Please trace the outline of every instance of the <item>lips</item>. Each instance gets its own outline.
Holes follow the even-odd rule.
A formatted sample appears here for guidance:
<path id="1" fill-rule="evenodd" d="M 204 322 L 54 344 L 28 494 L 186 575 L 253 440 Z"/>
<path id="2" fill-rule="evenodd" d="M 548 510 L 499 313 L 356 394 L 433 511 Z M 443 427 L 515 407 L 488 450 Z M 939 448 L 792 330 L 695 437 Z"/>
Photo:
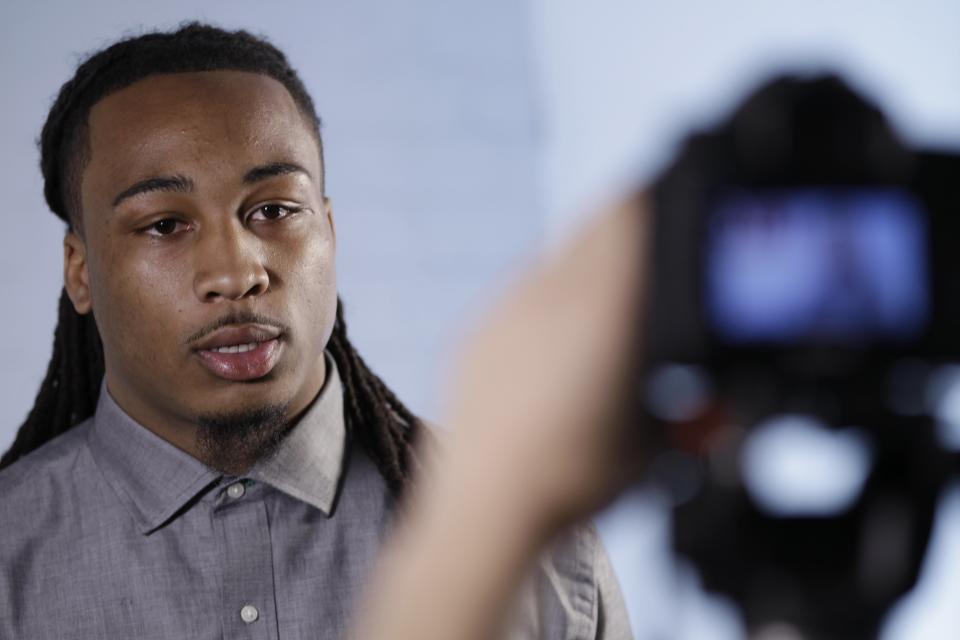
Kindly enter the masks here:
<path id="1" fill-rule="evenodd" d="M 281 333 L 279 329 L 266 325 L 234 325 L 221 328 L 208 335 L 194 347 L 201 363 L 215 376 L 231 381 L 249 381 L 264 377 L 277 365 L 282 348 Z"/>

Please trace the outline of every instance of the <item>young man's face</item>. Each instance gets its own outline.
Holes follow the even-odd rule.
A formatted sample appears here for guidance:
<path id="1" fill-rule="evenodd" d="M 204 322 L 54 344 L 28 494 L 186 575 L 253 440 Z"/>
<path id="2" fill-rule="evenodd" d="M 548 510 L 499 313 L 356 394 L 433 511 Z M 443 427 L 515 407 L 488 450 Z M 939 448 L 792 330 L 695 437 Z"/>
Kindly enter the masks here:
<path id="1" fill-rule="evenodd" d="M 93 310 L 104 346 L 107 384 L 112 396 L 135 419 L 190 452 L 196 444 L 196 426 L 206 418 L 250 415 L 272 406 L 293 417 L 303 410 L 321 388 L 325 375 L 323 351 L 332 330 L 336 305 L 333 219 L 323 192 L 318 142 L 284 85 L 266 76 L 244 72 L 218 71 L 151 76 L 105 98 L 93 107 L 89 120 L 90 155 L 83 172 L 81 189 L 82 237 L 69 235 L 65 244 L 67 288 L 79 312 Z"/>

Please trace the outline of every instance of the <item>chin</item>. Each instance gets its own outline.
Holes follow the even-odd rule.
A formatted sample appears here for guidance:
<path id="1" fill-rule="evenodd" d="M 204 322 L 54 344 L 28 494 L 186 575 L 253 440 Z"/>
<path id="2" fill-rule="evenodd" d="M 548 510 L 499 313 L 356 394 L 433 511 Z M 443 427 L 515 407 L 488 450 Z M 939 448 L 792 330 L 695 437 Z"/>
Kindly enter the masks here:
<path id="1" fill-rule="evenodd" d="M 262 404 L 246 407 L 233 407 L 223 410 L 197 415 L 198 431 L 198 448 L 202 461 L 209 466 L 227 474 L 240 474 L 261 458 L 273 452 L 289 431 L 291 424 L 287 403 Z"/>

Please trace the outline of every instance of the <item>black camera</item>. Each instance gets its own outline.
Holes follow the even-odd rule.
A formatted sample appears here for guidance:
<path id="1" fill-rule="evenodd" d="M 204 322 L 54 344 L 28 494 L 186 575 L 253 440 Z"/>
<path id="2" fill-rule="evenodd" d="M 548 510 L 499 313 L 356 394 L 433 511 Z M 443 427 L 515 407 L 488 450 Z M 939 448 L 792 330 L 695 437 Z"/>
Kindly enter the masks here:
<path id="1" fill-rule="evenodd" d="M 734 598 L 752 635 L 769 625 L 788 624 L 805 638 L 873 638 L 889 606 L 915 584 L 926 548 L 939 491 L 957 466 L 936 402 L 943 397 L 945 374 L 960 358 L 960 252 L 954 246 L 960 236 L 960 156 L 911 148 L 898 138 L 879 109 L 835 76 L 777 78 L 760 88 L 717 128 L 693 135 L 655 185 L 650 288 L 647 304 L 641 401 L 659 441 L 650 474 L 674 499 L 674 548 L 697 565 L 706 587 Z M 796 462 L 805 446 L 810 452 L 807 462 Z M 845 455 L 847 467 L 832 461 Z"/>

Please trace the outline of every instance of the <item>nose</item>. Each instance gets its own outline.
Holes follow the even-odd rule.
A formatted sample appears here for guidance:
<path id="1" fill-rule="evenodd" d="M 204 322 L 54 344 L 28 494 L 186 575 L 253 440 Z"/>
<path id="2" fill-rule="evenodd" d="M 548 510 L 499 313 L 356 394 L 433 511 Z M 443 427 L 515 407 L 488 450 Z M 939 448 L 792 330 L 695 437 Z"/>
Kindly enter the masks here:
<path id="1" fill-rule="evenodd" d="M 215 302 L 221 300 L 238 300 L 261 295 L 269 289 L 270 278 L 264 263 L 262 249 L 256 236 L 248 232 L 240 225 L 225 225 L 224 228 L 208 231 L 196 245 L 196 265 L 194 286 L 197 297 L 204 302 Z"/>

